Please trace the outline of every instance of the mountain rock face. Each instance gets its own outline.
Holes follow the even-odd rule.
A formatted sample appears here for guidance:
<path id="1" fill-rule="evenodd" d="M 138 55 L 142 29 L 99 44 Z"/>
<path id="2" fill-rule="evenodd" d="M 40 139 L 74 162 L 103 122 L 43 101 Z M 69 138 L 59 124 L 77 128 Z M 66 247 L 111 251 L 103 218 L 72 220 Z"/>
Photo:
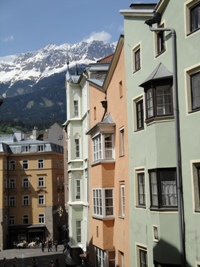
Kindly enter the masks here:
<path id="1" fill-rule="evenodd" d="M 83 42 L 71 45 L 65 44 L 58 46 L 51 44 L 37 51 L 3 57 L 0 58 L 0 93 L 5 99 L 0 111 L 0 120 L 10 120 L 21 121 L 25 123 L 50 122 L 64 122 L 66 118 L 66 103 L 65 80 L 65 75 L 67 67 L 67 62 L 69 62 L 70 71 L 73 75 L 77 64 L 80 73 L 88 64 L 96 62 L 99 59 L 113 53 L 116 46 L 97 40 L 89 43 Z"/>

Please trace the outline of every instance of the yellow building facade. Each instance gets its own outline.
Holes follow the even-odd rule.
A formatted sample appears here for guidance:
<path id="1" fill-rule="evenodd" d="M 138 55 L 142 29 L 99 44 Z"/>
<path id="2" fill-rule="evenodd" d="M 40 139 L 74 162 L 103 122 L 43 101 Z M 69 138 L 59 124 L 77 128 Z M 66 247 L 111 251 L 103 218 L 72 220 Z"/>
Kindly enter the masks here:
<path id="1" fill-rule="evenodd" d="M 5 140 L 0 140 L 0 219 L 1 223 L 0 234 L 0 243 L 1 249 L 11 248 L 17 245 L 19 242 L 24 240 L 28 243 L 32 241 L 40 242 L 44 239 L 50 238 L 61 242 L 64 238 L 65 233 L 63 229 L 66 223 L 66 214 L 64 206 L 64 177 L 63 154 L 63 147 L 57 144 L 50 143 L 49 141 L 45 141 L 25 139 L 16 142 L 15 137 L 11 136 Z"/>

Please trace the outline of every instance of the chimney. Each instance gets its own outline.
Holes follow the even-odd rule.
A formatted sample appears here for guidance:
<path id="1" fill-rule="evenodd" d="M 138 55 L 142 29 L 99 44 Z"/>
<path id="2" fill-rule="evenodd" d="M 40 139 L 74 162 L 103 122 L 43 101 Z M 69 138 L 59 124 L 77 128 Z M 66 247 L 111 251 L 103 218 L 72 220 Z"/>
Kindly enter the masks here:
<path id="1" fill-rule="evenodd" d="M 33 138 L 33 140 L 37 140 L 37 138 L 39 134 L 38 128 L 36 127 L 35 126 L 32 132 Z"/>

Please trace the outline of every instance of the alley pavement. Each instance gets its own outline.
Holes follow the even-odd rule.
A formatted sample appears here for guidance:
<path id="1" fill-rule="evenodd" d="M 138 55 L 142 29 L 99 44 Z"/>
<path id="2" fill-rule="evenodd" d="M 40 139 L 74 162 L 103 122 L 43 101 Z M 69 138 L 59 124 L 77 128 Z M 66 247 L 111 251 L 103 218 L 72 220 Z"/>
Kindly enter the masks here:
<path id="1" fill-rule="evenodd" d="M 58 247 L 57 251 L 55 251 L 55 248 L 51 248 L 53 249 L 49 253 L 47 248 L 46 247 L 43 253 L 41 249 L 42 248 L 34 248 L 18 249 L 14 249 L 4 250 L 0 252 L 0 267 L 52 267 L 50 266 L 59 267 L 66 267 L 65 258 L 66 260 L 66 255 L 63 251 L 63 246 Z"/>

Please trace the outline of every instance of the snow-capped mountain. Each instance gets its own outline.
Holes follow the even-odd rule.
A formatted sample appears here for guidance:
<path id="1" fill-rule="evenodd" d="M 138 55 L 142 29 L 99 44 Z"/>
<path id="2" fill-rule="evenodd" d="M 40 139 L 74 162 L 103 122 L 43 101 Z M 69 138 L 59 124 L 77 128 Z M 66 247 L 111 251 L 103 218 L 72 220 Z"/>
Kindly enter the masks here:
<path id="1" fill-rule="evenodd" d="M 66 101 L 65 78 L 67 66 L 67 62 L 69 62 L 70 71 L 73 75 L 75 71 L 75 66 L 76 64 L 81 72 L 89 63 L 95 62 L 99 59 L 113 53 L 115 49 L 115 44 L 111 45 L 100 41 L 92 41 L 91 43 L 83 42 L 72 45 L 66 44 L 58 46 L 51 44 L 37 51 L 21 54 L 8 56 L 0 58 L 0 97 L 3 96 L 4 98 L 3 104 L 0 111 L 0 120 L 4 122 L 11 122 L 17 125 L 20 123 L 24 123 L 25 125 L 32 124 L 35 126 L 48 124 L 50 125 L 55 122 L 62 123 L 66 120 Z"/>
<path id="2" fill-rule="evenodd" d="M 0 84 L 4 84 L 7 83 L 7 89 L 4 93 L 0 88 L 0 94 L 4 96 L 4 97 L 13 95 L 9 90 L 16 82 L 23 81 L 29 81 L 29 87 L 31 87 L 36 83 L 42 79 L 61 72 L 66 71 L 67 67 L 67 62 L 69 62 L 69 68 L 73 67 L 75 64 L 80 65 L 87 65 L 95 61 L 114 52 L 115 47 L 113 44 L 109 44 L 102 41 L 97 41 L 87 42 L 82 42 L 75 44 L 71 45 L 66 43 L 57 47 L 55 44 L 50 44 L 41 49 L 37 51 L 3 57 L 0 57 Z M 21 94 L 27 93 L 27 90 L 23 90 L 20 85 L 17 92 L 15 89 L 14 95 Z"/>

